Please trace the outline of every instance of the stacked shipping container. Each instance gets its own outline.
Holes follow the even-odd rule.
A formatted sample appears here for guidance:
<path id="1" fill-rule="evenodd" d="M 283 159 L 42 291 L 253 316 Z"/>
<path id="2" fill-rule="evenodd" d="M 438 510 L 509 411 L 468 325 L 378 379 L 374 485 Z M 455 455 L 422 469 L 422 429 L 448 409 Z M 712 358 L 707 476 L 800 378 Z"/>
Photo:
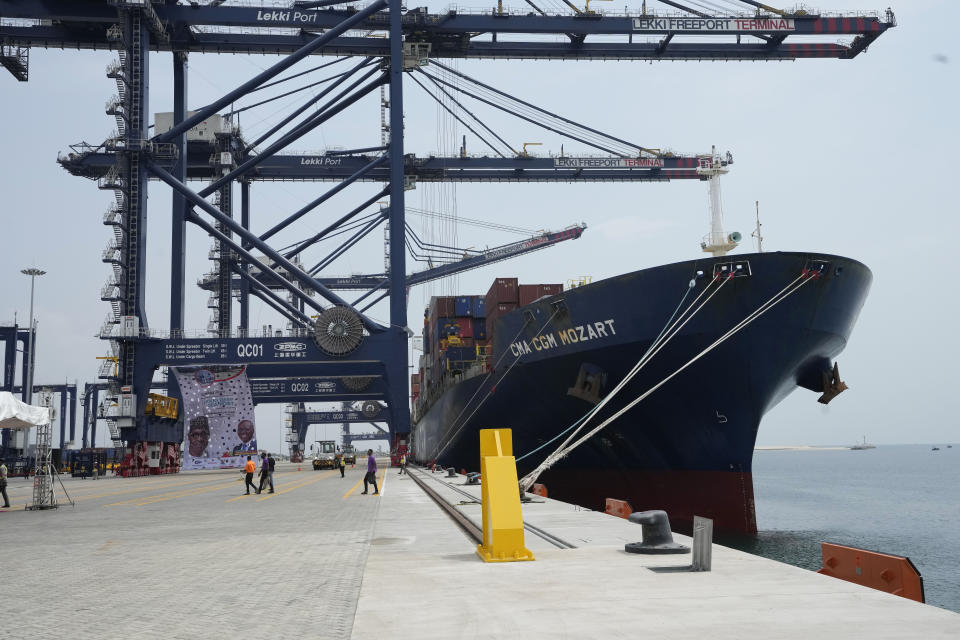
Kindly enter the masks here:
<path id="1" fill-rule="evenodd" d="M 454 371 L 466 369 L 478 359 L 477 348 L 486 349 L 485 302 L 480 296 L 464 296 L 450 297 L 432 297 L 425 320 L 424 335 L 424 350 L 431 372 L 429 379 L 438 380 L 444 371 Z"/>
<path id="2" fill-rule="evenodd" d="M 485 361 L 489 367 L 489 336 L 487 330 L 497 318 L 521 306 L 529 304 L 542 297 L 562 293 L 564 287 L 560 284 L 520 285 L 517 278 L 496 278 L 485 296 L 432 296 L 424 321 L 423 337 L 424 350 L 419 373 L 411 375 L 411 388 L 414 399 L 427 392 L 440 381 L 445 372 L 463 371 L 479 361 Z"/>
<path id="3" fill-rule="evenodd" d="M 486 316 L 488 326 L 492 324 L 497 318 L 514 309 L 518 306 L 519 300 L 519 286 L 517 278 L 496 278 L 485 296 Z"/>

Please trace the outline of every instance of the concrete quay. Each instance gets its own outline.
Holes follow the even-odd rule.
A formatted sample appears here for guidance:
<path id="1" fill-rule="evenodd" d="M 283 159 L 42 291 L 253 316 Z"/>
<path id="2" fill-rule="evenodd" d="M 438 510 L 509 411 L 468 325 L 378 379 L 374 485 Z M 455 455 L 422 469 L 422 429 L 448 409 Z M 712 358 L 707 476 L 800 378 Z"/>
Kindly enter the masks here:
<path id="1" fill-rule="evenodd" d="M 541 497 L 523 506 L 525 522 L 549 535 L 525 534 L 536 562 L 485 564 L 476 555 L 474 541 L 407 475 L 380 468 L 381 496 L 361 495 L 364 468 L 348 469 L 343 479 L 337 471 L 314 471 L 307 465 L 280 464 L 275 475 L 277 493 L 245 496 L 239 471 L 204 471 L 133 479 L 64 480 L 77 505 L 41 512 L 22 511 L 32 486 L 22 479 L 11 479 L 8 489 L 14 509 L 0 513 L 0 551 L 2 558 L 0 638 L 30 639 L 60 635 L 72 638 L 357 638 L 667 638 L 704 636 L 714 638 L 960 638 L 960 615 L 716 545 L 711 573 L 688 573 L 689 555 L 645 556 L 624 553 L 623 544 L 641 539 L 639 525 Z M 463 486 L 464 478 L 411 470 L 473 522 L 480 523 L 479 487 Z"/>

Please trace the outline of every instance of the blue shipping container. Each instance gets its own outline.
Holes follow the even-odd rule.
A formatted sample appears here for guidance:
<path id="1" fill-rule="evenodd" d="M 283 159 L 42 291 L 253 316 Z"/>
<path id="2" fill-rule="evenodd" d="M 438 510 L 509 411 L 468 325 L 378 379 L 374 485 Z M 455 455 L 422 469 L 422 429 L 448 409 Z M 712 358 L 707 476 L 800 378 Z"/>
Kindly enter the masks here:
<path id="1" fill-rule="evenodd" d="M 485 298 L 481 296 L 474 296 L 473 303 L 473 316 L 476 318 L 485 318 L 486 315 L 485 310 Z"/>
<path id="2" fill-rule="evenodd" d="M 469 317 L 473 316 L 473 302 L 471 296 L 458 296 L 455 301 L 455 315 L 458 317 Z"/>
<path id="3" fill-rule="evenodd" d="M 477 339 L 483 340 L 487 338 L 486 327 L 486 322 L 485 318 L 475 318 L 473 322 L 473 328 L 474 338 Z"/>
<path id="4" fill-rule="evenodd" d="M 436 335 L 438 340 L 452 334 L 456 334 L 459 332 L 459 328 L 455 320 L 450 318 L 438 318 L 436 324 Z"/>

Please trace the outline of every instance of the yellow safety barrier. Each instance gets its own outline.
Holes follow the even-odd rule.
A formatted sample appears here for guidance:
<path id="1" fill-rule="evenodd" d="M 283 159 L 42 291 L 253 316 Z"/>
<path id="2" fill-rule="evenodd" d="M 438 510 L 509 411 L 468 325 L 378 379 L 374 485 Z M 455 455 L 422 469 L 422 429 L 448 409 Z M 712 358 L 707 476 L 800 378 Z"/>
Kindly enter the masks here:
<path id="1" fill-rule="evenodd" d="M 535 556 L 524 546 L 524 531 L 515 458 L 512 453 L 512 433 L 510 429 L 482 429 L 480 434 L 482 514 L 483 540 L 477 547 L 477 553 L 486 562 L 533 561 Z"/>

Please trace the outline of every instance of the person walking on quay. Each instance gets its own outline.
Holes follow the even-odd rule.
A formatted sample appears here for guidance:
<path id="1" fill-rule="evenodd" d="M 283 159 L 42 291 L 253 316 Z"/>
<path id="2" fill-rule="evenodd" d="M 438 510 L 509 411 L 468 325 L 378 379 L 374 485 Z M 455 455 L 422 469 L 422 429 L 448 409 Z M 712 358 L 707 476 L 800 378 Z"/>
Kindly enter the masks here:
<path id="1" fill-rule="evenodd" d="M 366 474 L 364 477 L 364 490 L 361 494 L 368 494 L 368 483 L 372 483 L 375 490 L 373 495 L 379 495 L 379 492 L 376 480 L 377 466 L 376 460 L 373 454 L 373 449 L 368 449 L 368 469 Z"/>
<path id="2" fill-rule="evenodd" d="M 246 495 L 250 495 L 250 488 L 253 488 L 255 493 L 259 495 L 260 491 L 253 482 L 253 476 L 256 469 L 256 463 L 252 461 L 252 456 L 248 455 L 245 467 L 245 481 Z"/>
<path id="3" fill-rule="evenodd" d="M 274 493 L 274 485 L 273 478 L 275 467 L 275 460 L 272 454 L 268 454 L 268 474 L 269 486 L 270 488 L 269 493 Z"/>
<path id="4" fill-rule="evenodd" d="M 341 478 L 345 478 L 345 466 L 346 468 L 345 456 L 341 455 L 339 458 L 339 469 L 341 474 Z"/>
<path id="5" fill-rule="evenodd" d="M 272 482 L 272 478 L 270 478 L 268 453 L 264 452 L 261 454 L 260 469 L 260 479 L 257 493 L 261 493 L 269 481 L 271 488 L 271 494 L 273 491 Z"/>
<path id="6" fill-rule="evenodd" d="M 3 502 L 3 508 L 9 508 L 11 507 L 6 489 L 7 485 L 8 471 L 7 467 L 3 459 L 0 459 L 0 494 L 2 494 Z"/>
<path id="7" fill-rule="evenodd" d="M 405 471 L 406 462 L 406 458 L 405 454 L 401 454 L 399 461 L 399 464 L 400 470 L 398 474 L 403 474 Z"/>

